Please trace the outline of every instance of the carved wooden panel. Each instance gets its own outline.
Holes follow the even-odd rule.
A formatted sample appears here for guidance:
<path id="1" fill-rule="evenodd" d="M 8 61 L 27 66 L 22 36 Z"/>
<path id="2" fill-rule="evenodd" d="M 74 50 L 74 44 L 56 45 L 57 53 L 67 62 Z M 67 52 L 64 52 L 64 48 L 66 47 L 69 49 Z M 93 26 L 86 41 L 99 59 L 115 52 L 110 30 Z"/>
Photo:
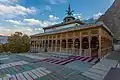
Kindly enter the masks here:
<path id="1" fill-rule="evenodd" d="M 64 38 L 66 37 L 66 33 L 61 34 L 63 39 Z"/>
<path id="2" fill-rule="evenodd" d="M 57 38 L 60 38 L 60 34 L 59 35 L 58 33 Z"/>
<path id="3" fill-rule="evenodd" d="M 49 39 L 52 39 L 52 35 L 49 35 Z"/>
<path id="4" fill-rule="evenodd" d="M 53 38 L 56 38 L 56 35 L 53 35 Z"/>
<path id="5" fill-rule="evenodd" d="M 103 30 L 102 31 L 103 36 L 111 40 L 112 40 L 112 37 L 107 31 Z"/>
<path id="6" fill-rule="evenodd" d="M 67 33 L 68 37 L 69 37 L 73 36 L 73 32 L 69 32 Z"/>
<path id="7" fill-rule="evenodd" d="M 80 31 L 76 31 L 75 34 L 75 36 L 80 36 Z"/>
<path id="8" fill-rule="evenodd" d="M 42 40 L 43 39 L 46 37 L 42 36 Z"/>
<path id="9" fill-rule="evenodd" d="M 46 39 L 48 39 L 48 36 L 46 36 Z"/>
<path id="10" fill-rule="evenodd" d="M 98 34 L 99 30 L 97 29 L 92 29 L 91 32 L 91 34 Z"/>
<path id="11" fill-rule="evenodd" d="M 88 32 L 90 31 L 82 31 L 82 35 L 88 35 Z"/>

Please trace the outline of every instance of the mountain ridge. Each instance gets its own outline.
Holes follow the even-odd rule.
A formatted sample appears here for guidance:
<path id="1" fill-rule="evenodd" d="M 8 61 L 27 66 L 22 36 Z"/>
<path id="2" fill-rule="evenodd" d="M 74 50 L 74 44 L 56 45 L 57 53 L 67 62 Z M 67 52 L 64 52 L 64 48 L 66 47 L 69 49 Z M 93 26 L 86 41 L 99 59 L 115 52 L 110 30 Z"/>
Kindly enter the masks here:
<path id="1" fill-rule="evenodd" d="M 106 13 L 102 15 L 98 20 L 98 21 L 102 21 L 111 31 L 114 35 L 114 38 L 120 38 L 120 0 L 115 0 L 108 10 L 105 12 Z"/>

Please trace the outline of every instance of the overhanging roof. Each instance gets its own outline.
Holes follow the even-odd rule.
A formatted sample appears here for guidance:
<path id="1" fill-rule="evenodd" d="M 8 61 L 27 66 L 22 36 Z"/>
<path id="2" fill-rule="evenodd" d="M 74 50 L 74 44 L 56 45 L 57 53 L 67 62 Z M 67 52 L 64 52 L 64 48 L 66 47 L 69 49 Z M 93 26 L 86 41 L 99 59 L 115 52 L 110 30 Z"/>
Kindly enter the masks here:
<path id="1" fill-rule="evenodd" d="M 74 26 L 70 28 L 67 28 L 63 30 L 56 31 L 44 33 L 36 34 L 31 36 L 31 37 L 38 36 L 46 35 L 51 34 L 55 34 L 56 32 L 56 34 L 59 33 L 66 32 L 67 31 L 80 30 L 88 29 L 92 28 L 101 27 L 107 31 L 112 37 L 113 35 L 113 33 L 109 30 L 105 24 L 101 22 L 96 22 L 98 23 L 90 24 L 86 24 L 78 26 Z"/>

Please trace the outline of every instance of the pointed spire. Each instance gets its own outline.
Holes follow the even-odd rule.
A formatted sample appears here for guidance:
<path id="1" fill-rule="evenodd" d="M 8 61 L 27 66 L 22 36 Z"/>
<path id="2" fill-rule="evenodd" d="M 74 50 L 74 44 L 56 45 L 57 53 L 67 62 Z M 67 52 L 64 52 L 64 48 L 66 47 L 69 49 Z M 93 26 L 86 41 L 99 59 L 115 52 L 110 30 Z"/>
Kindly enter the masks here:
<path id="1" fill-rule="evenodd" d="M 68 10 L 66 10 L 68 16 L 69 14 L 69 16 L 74 15 L 71 13 L 75 11 L 71 11 L 70 1 L 69 0 Z"/>

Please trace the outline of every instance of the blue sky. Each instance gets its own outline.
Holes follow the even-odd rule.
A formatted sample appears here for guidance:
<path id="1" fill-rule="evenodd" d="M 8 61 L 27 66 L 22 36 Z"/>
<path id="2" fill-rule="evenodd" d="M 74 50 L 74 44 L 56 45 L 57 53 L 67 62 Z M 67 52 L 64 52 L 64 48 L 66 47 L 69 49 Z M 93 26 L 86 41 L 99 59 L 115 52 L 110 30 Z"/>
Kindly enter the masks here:
<path id="1" fill-rule="evenodd" d="M 43 32 L 42 28 L 47 26 L 50 25 L 56 24 L 62 21 L 66 14 L 66 12 L 65 12 L 68 6 L 68 0 L 0 0 L 0 22 L 1 20 L 0 27 L 0 35 L 8 35 L 12 34 L 16 31 L 20 31 L 24 33 L 29 35 Z M 105 11 L 110 7 L 114 0 L 70 0 L 70 2 L 72 10 L 74 10 L 73 16 L 80 19 L 85 20 L 83 19 L 88 19 L 93 17 L 94 18 L 99 18 L 100 15 L 104 14 Z"/>

